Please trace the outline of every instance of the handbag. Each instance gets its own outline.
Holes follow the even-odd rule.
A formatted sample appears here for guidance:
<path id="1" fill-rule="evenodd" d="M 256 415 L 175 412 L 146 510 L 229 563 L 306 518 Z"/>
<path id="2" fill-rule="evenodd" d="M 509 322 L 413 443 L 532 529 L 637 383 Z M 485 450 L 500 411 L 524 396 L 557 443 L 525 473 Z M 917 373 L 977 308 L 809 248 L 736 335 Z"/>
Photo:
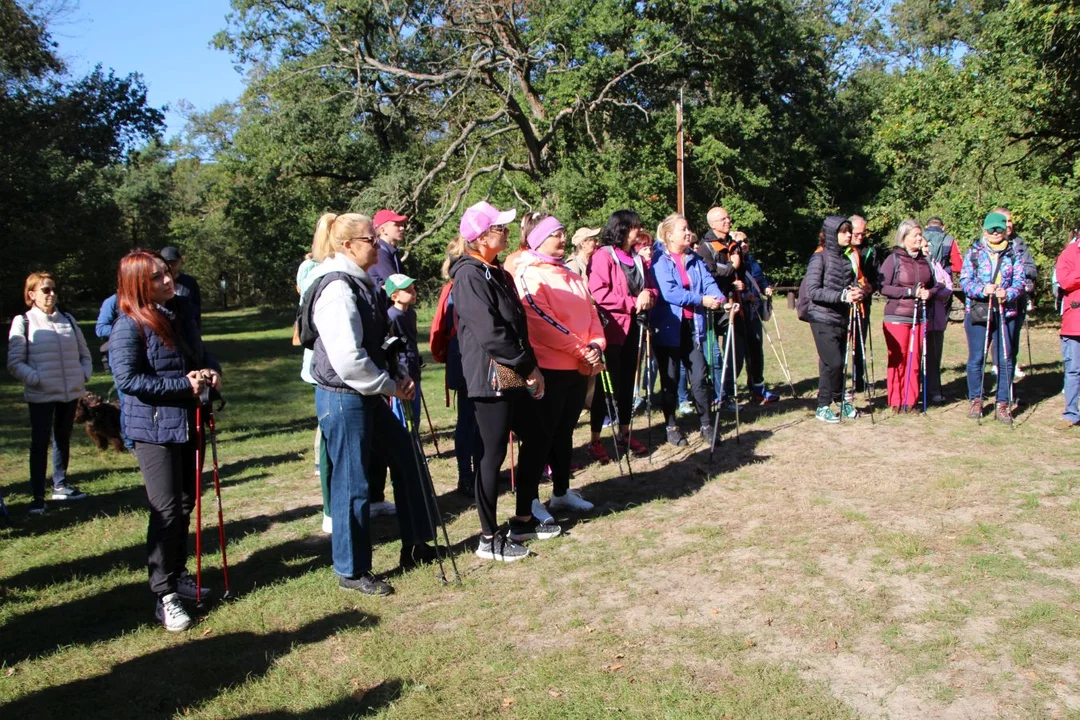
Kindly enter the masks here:
<path id="1" fill-rule="evenodd" d="M 527 387 L 526 379 L 512 368 L 497 362 L 493 359 L 489 360 L 488 381 L 492 390 L 500 393 L 509 390 L 522 389 Z"/>
<path id="2" fill-rule="evenodd" d="M 969 319 L 972 325 L 981 326 L 987 326 L 990 312 L 989 309 L 989 301 L 972 299 L 969 314 Z"/>

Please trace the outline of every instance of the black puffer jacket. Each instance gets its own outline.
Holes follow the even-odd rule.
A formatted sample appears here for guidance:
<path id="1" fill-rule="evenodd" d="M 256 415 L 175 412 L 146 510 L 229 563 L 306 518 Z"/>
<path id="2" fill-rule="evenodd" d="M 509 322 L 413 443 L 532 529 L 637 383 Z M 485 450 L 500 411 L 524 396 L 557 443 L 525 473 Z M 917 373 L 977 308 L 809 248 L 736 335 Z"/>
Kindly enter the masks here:
<path id="1" fill-rule="evenodd" d="M 462 367 L 469 397 L 496 397 L 496 393 L 489 384 L 490 360 L 512 368 L 525 378 L 538 366 L 529 342 L 527 321 L 524 310 L 511 277 L 499 264 L 487 265 L 477 258 L 466 256 L 454 262 L 448 271 L 453 281 L 452 298 L 458 318 L 458 335 Z"/>
<path id="2" fill-rule="evenodd" d="M 833 215 L 826 218 L 823 227 L 825 238 L 824 247 L 812 255 L 808 264 L 806 279 L 806 289 L 810 298 L 809 317 L 810 322 L 842 327 L 847 327 L 849 319 L 849 305 L 843 301 L 844 291 L 855 283 L 855 273 L 850 260 L 844 254 L 837 240 L 837 230 L 844 223 L 848 221 L 846 217 Z"/>

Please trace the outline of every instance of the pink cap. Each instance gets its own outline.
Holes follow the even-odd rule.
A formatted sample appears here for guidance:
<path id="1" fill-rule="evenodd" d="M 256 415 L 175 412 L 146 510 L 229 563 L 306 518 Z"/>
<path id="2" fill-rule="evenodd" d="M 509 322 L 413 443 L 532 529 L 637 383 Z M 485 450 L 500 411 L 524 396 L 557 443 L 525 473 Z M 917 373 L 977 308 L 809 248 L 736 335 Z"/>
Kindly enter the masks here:
<path id="1" fill-rule="evenodd" d="M 382 209 L 376 212 L 372 220 L 373 229 L 377 229 L 381 225 L 387 222 L 393 222 L 402 223 L 407 222 L 407 217 L 396 213 L 388 209 Z"/>
<path id="2" fill-rule="evenodd" d="M 564 226 L 553 216 L 549 216 L 538 224 L 530 233 L 527 238 L 527 244 L 531 250 L 535 250 L 550 236 L 559 230 L 563 230 Z"/>
<path id="3" fill-rule="evenodd" d="M 516 217 L 516 208 L 502 212 L 487 202 L 481 201 L 468 208 L 464 213 L 460 222 L 459 230 L 462 237 L 471 242 L 485 233 L 492 225 L 505 225 L 513 222 Z"/>

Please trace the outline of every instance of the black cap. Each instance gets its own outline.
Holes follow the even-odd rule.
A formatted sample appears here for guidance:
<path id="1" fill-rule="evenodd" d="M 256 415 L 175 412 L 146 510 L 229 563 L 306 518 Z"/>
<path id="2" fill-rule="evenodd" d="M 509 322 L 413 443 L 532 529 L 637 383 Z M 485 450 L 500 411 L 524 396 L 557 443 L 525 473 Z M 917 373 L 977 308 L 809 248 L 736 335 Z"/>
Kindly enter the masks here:
<path id="1" fill-rule="evenodd" d="M 179 262 L 182 258 L 180 251 L 175 246 L 165 246 L 159 253 L 167 263 L 172 263 Z"/>

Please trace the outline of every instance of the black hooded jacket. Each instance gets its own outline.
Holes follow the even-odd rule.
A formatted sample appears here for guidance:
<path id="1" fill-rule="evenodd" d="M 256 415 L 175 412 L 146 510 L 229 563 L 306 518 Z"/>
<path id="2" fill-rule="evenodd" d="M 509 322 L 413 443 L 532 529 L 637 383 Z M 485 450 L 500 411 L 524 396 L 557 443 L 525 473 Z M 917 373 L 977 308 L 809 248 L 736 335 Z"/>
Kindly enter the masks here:
<path id="1" fill-rule="evenodd" d="M 497 397 L 489 382 L 490 360 L 512 368 L 525 378 L 538 366 L 529 342 L 526 316 L 512 279 L 500 264 L 488 265 L 471 256 L 463 256 L 451 265 L 449 273 L 454 283 L 452 291 L 453 304 L 458 317 L 458 336 L 463 373 L 469 397 Z"/>
<path id="2" fill-rule="evenodd" d="M 822 227 L 825 237 L 824 247 L 815 252 L 809 260 L 806 278 L 806 290 L 810 298 L 809 313 L 810 322 L 842 327 L 847 327 L 849 319 L 849 305 L 843 301 L 843 293 L 855 283 L 856 276 L 850 260 L 843 253 L 843 249 L 838 244 L 837 231 L 843 223 L 848 222 L 846 217 L 833 215 L 826 218 Z"/>

